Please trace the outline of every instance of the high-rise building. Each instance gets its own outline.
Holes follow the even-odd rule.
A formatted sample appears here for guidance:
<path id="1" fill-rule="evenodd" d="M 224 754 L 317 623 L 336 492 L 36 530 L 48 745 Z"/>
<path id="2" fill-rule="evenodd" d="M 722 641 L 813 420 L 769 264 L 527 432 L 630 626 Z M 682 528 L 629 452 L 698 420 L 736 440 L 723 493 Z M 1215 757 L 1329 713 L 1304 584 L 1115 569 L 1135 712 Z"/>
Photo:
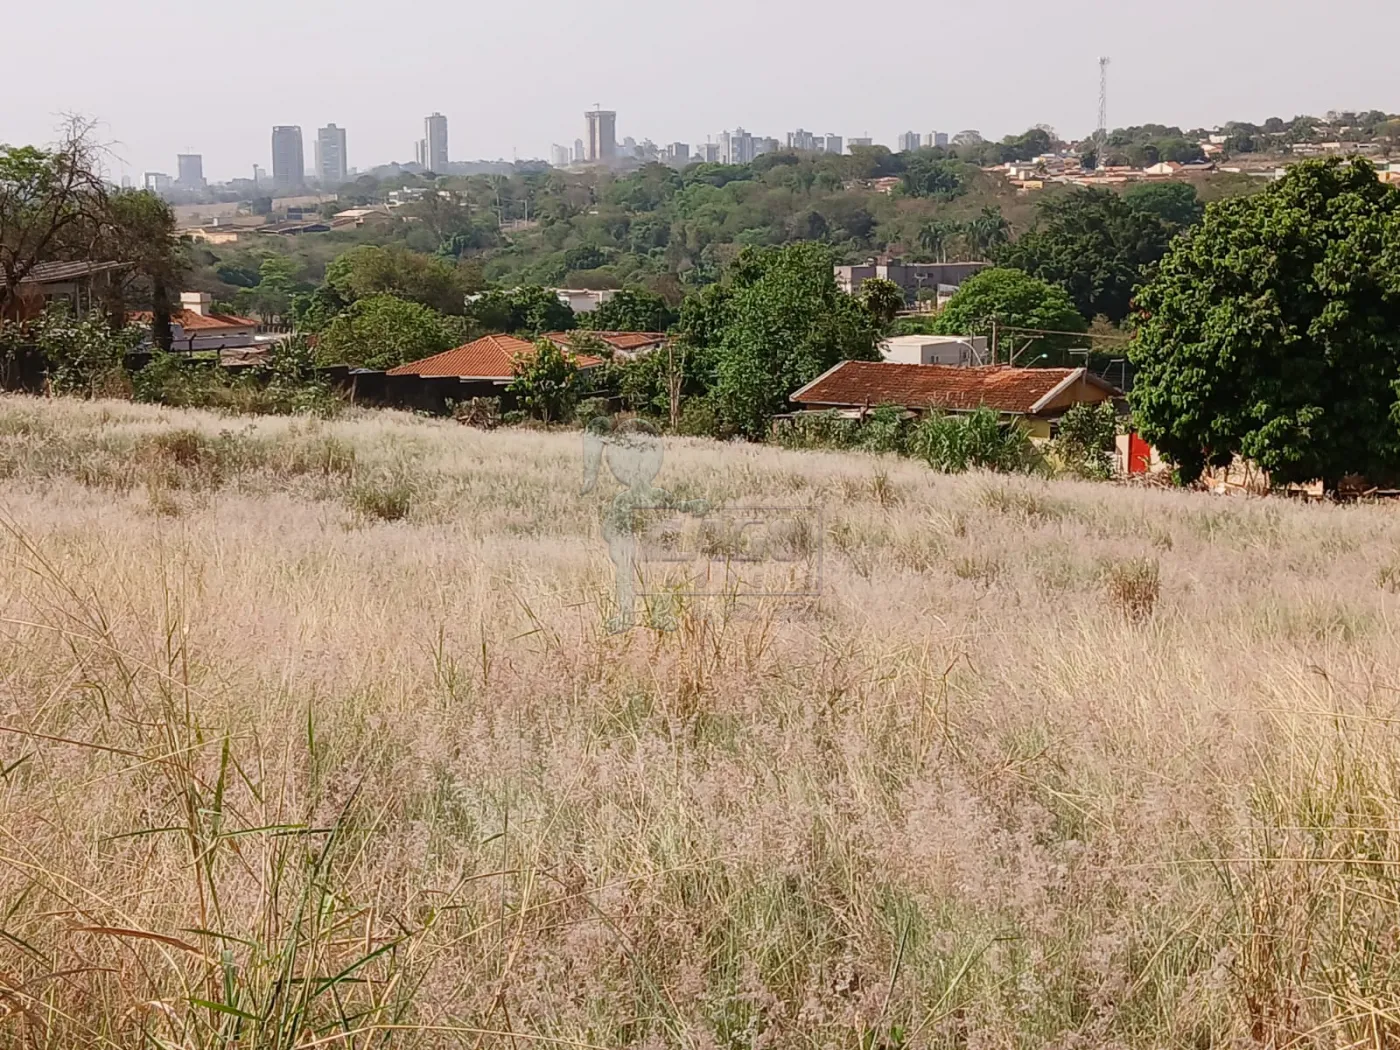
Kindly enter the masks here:
<path id="1" fill-rule="evenodd" d="M 923 137 L 922 145 L 926 148 L 940 148 L 947 147 L 949 143 L 949 137 L 947 133 L 937 132 L 928 132 Z"/>
<path id="2" fill-rule="evenodd" d="M 429 170 L 441 174 L 445 173 L 449 162 L 448 133 L 447 119 L 439 113 L 435 112 L 425 119 L 425 131 L 426 153 L 421 163 Z"/>
<path id="3" fill-rule="evenodd" d="M 254 164 L 253 169 L 253 182 L 255 187 L 259 187 L 267 183 L 268 179 L 268 174 L 265 168 L 261 167 L 260 165 Z"/>
<path id="4" fill-rule="evenodd" d="M 178 171 L 177 184 L 181 189 L 195 190 L 202 189 L 206 186 L 202 165 L 202 155 L 196 154 L 182 154 L 177 156 Z"/>
<path id="5" fill-rule="evenodd" d="M 588 136 L 588 144 L 587 161 L 595 163 L 609 163 L 615 158 L 617 149 L 616 144 L 616 112 L 597 109 L 585 113 Z"/>
<path id="6" fill-rule="evenodd" d="M 782 148 L 782 144 L 775 137 L 755 137 L 753 141 L 751 153 L 752 158 L 777 152 Z"/>
<path id="7" fill-rule="evenodd" d="M 272 133 L 273 188 L 279 190 L 291 190 L 303 186 L 305 178 L 305 169 L 302 132 L 300 126 L 275 126 Z"/>
<path id="8" fill-rule="evenodd" d="M 840 154 L 844 152 L 843 140 L 841 136 L 828 133 L 824 138 L 824 148 L 826 153 L 833 154 Z"/>
<path id="9" fill-rule="evenodd" d="M 323 189 L 336 189 L 348 180 L 347 141 L 346 130 L 332 123 L 327 126 L 319 129 L 315 146 L 315 171 Z"/>
<path id="10" fill-rule="evenodd" d="M 551 146 L 551 165 L 556 168 L 563 168 L 569 166 L 570 162 L 570 151 L 568 147 L 561 145 L 555 144 Z"/>
<path id="11" fill-rule="evenodd" d="M 707 142 L 702 146 L 697 147 L 699 158 L 705 163 L 718 163 L 720 156 L 720 144 Z"/>
<path id="12" fill-rule="evenodd" d="M 690 162 L 690 147 L 687 143 L 674 142 L 667 147 L 665 155 L 668 162 L 678 166 L 684 166 Z"/>
<path id="13" fill-rule="evenodd" d="M 823 140 L 812 133 L 800 128 L 787 134 L 787 147 L 792 150 L 804 152 L 813 152 L 821 150 L 824 146 Z"/>
<path id="14" fill-rule="evenodd" d="M 916 132 L 910 131 L 898 135 L 898 152 L 910 152 L 918 150 L 921 145 L 921 136 Z"/>
<path id="15" fill-rule="evenodd" d="M 144 189 L 154 193 L 162 193 L 170 190 L 173 185 L 173 180 L 167 173 L 147 172 L 144 175 Z"/>
<path id="16" fill-rule="evenodd" d="M 855 137 L 847 140 L 848 148 L 854 150 L 855 148 L 870 147 L 873 145 L 873 139 L 869 137 Z"/>
<path id="17" fill-rule="evenodd" d="M 721 133 L 719 148 L 719 162 L 729 165 L 740 165 L 750 163 L 754 158 L 754 137 L 741 127 L 737 127 L 733 133 L 726 131 Z"/>

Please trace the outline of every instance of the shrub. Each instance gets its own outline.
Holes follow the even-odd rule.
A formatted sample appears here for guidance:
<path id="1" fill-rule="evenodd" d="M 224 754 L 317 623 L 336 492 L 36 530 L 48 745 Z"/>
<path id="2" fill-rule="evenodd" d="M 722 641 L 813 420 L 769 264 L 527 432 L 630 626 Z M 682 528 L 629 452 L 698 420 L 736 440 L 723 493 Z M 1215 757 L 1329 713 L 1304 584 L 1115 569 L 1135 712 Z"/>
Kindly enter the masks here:
<path id="1" fill-rule="evenodd" d="M 932 414 L 924 418 L 914 429 L 908 442 L 909 454 L 925 460 L 935 469 L 947 473 L 962 473 L 972 468 L 1004 472 L 1029 472 L 1042 468 L 1042 459 L 1023 424 L 1018 422 L 1004 423 L 994 410 L 983 407 L 969 414 L 954 416 Z"/>
<path id="2" fill-rule="evenodd" d="M 1077 404 L 1067 411 L 1059 422 L 1058 431 L 1052 445 L 1052 452 L 1059 467 L 1067 472 L 1081 477 L 1101 480 L 1111 477 L 1113 470 L 1115 442 L 1119 427 L 1119 421 L 1111 401 L 1097 404 Z"/>
<path id="3" fill-rule="evenodd" d="M 580 402 L 575 410 L 574 417 L 576 423 L 585 427 L 593 420 L 611 415 L 609 400 L 603 397 L 591 397 Z"/>
<path id="4" fill-rule="evenodd" d="M 456 403 L 453 407 L 453 417 L 461 424 L 488 430 L 497 428 L 502 422 L 500 398 L 478 397 Z"/>
<path id="5" fill-rule="evenodd" d="M 678 433 L 684 436 L 703 437 L 722 437 L 721 428 L 718 415 L 713 404 L 708 399 L 698 398 L 686 402 L 681 411 L 676 428 Z"/>

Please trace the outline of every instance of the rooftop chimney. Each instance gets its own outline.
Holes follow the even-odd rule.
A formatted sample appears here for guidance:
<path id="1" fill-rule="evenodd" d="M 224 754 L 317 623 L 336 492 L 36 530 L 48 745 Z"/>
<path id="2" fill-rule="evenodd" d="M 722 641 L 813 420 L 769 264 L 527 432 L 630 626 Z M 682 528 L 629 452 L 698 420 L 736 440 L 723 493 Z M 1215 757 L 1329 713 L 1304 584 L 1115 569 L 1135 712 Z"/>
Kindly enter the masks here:
<path id="1" fill-rule="evenodd" d="M 198 292 L 181 292 L 181 307 L 201 316 L 207 316 L 211 313 L 212 299 L 210 293 Z"/>

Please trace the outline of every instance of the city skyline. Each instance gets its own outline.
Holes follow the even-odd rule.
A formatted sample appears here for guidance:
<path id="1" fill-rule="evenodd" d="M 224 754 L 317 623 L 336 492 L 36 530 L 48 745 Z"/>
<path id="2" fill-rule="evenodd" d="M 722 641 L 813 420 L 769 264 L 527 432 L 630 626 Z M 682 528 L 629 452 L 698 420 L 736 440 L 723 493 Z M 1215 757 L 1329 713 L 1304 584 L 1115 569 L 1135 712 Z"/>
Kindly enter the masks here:
<path id="1" fill-rule="evenodd" d="M 515 83 L 526 69 L 531 87 L 506 107 L 463 82 L 456 64 L 430 62 L 434 41 L 507 39 L 519 30 L 516 12 L 430 1 L 421 14 L 435 26 L 432 34 L 387 35 L 368 7 L 351 1 L 331 19 L 321 7 L 250 0 L 243 16 L 277 25 L 279 33 L 310 42 L 291 59 L 276 49 L 253 49 L 236 64 L 208 63 L 203 75 L 178 84 L 130 69 L 130 57 L 148 49 L 149 20 L 91 0 L 77 0 L 56 20 L 40 5 L 20 5 L 6 28 L 26 45 L 9 56 L 12 77 L 44 88 L 21 93 L 0 115 L 0 142 L 51 142 L 64 112 L 97 119 L 99 139 L 113 145 L 113 175 L 173 170 L 177 152 L 200 153 L 210 182 L 246 176 L 254 163 L 269 165 L 268 128 L 299 125 L 309 133 L 333 120 L 350 130 L 356 167 L 412 159 L 424 115 L 439 110 L 452 126 L 451 159 L 547 157 L 551 142 L 572 143 L 583 131 L 582 112 L 597 102 L 618 112 L 618 137 L 698 143 L 738 124 L 775 137 L 820 120 L 819 130 L 889 142 L 906 130 L 978 128 L 995 138 L 1046 122 L 1068 137 L 1087 136 L 1097 125 L 1098 56 L 1113 55 L 1108 113 L 1114 125 L 1154 122 L 1190 127 L 1340 109 L 1400 107 L 1388 42 L 1400 31 L 1400 7 L 1342 0 L 1326 14 L 1338 26 L 1354 18 L 1369 28 L 1364 35 L 1318 33 L 1296 0 L 1264 16 L 1257 0 L 1186 0 L 1171 8 L 1111 7 L 1077 0 L 1053 9 L 1021 0 L 993 9 L 910 9 L 888 19 L 890 33 L 966 44 L 939 50 L 934 86 L 925 64 L 895 61 L 889 47 L 849 48 L 826 63 L 802 63 L 770 83 L 733 51 L 730 26 L 742 23 L 755 38 L 779 40 L 795 53 L 828 53 L 833 26 L 851 12 L 825 0 L 772 0 L 760 6 L 724 0 L 702 7 L 660 6 L 641 20 L 618 0 L 584 11 L 558 0 L 542 0 L 528 48 L 482 48 L 471 56 L 474 83 Z M 149 16 L 178 22 L 187 38 L 221 40 L 229 29 L 220 10 L 145 0 Z M 625 54 L 628 61 L 601 64 L 580 88 L 578 55 Z M 677 53 L 704 57 L 705 76 L 677 76 Z M 1293 63 L 1239 61 L 1241 40 L 1258 56 L 1298 56 Z M 64 56 L 65 77 L 52 77 L 56 56 Z M 998 76 L 993 69 L 1023 71 L 1015 77 Z"/>

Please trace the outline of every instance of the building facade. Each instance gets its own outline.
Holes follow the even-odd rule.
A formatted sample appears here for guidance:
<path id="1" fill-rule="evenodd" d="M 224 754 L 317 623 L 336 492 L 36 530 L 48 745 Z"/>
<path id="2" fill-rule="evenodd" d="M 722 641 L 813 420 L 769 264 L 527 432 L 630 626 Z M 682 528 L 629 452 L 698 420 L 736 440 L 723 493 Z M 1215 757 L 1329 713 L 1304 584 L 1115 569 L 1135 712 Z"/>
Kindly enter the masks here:
<path id="1" fill-rule="evenodd" d="M 834 267 L 838 286 L 848 294 L 856 294 L 866 280 L 879 278 L 891 281 L 901 288 L 910 302 L 916 300 L 921 292 L 937 293 L 941 290 L 956 288 L 978 271 L 992 265 L 986 262 L 924 263 L 905 263 L 897 259 L 884 260 L 870 260 L 866 264 Z"/>
<path id="2" fill-rule="evenodd" d="M 569 147 L 557 144 L 552 144 L 550 152 L 550 162 L 552 167 L 559 168 L 563 168 L 569 166 L 571 159 Z"/>
<path id="3" fill-rule="evenodd" d="M 844 150 L 844 144 L 841 136 L 828 133 L 824 138 L 825 152 L 832 154 L 841 154 Z"/>
<path id="4" fill-rule="evenodd" d="M 425 154 L 421 163 L 429 170 L 439 173 L 445 173 L 449 159 L 448 128 L 447 118 L 439 113 L 435 112 L 425 119 Z"/>
<path id="5" fill-rule="evenodd" d="M 822 138 L 803 129 L 799 128 L 787 135 L 787 149 L 803 152 L 815 152 L 824 150 L 825 146 Z"/>
<path id="6" fill-rule="evenodd" d="M 949 144 L 949 135 L 946 133 L 933 131 L 925 134 L 923 137 L 923 146 L 926 148 L 946 148 Z"/>
<path id="7" fill-rule="evenodd" d="M 847 145 L 849 149 L 853 150 L 857 148 L 870 147 L 873 145 L 873 139 L 869 137 L 855 137 L 847 140 Z"/>
<path id="8" fill-rule="evenodd" d="M 585 113 L 588 137 L 587 144 L 587 161 L 594 163 L 609 163 L 615 158 L 617 150 L 616 139 L 616 112 L 597 109 Z"/>
<path id="9" fill-rule="evenodd" d="M 916 132 L 910 131 L 898 135 L 898 152 L 911 152 L 919 149 L 921 145 L 921 136 Z"/>
<path id="10" fill-rule="evenodd" d="M 202 155 L 196 154 L 182 154 L 177 156 L 178 174 L 177 183 L 180 189 L 196 190 L 205 188 L 206 184 L 202 166 Z"/>
<path id="11" fill-rule="evenodd" d="M 315 170 L 323 188 L 336 188 L 344 184 L 348 179 L 347 144 L 346 130 L 333 123 L 318 130 L 315 151 Z"/>
<path id="12" fill-rule="evenodd" d="M 273 187 L 278 190 L 290 190 L 302 186 L 305 178 L 305 168 L 302 132 L 300 126 L 275 126 L 272 131 Z"/>
<path id="13" fill-rule="evenodd" d="M 157 172 L 145 172 L 144 177 L 144 190 L 158 194 L 169 191 L 173 185 L 173 180 L 168 174 Z"/>

